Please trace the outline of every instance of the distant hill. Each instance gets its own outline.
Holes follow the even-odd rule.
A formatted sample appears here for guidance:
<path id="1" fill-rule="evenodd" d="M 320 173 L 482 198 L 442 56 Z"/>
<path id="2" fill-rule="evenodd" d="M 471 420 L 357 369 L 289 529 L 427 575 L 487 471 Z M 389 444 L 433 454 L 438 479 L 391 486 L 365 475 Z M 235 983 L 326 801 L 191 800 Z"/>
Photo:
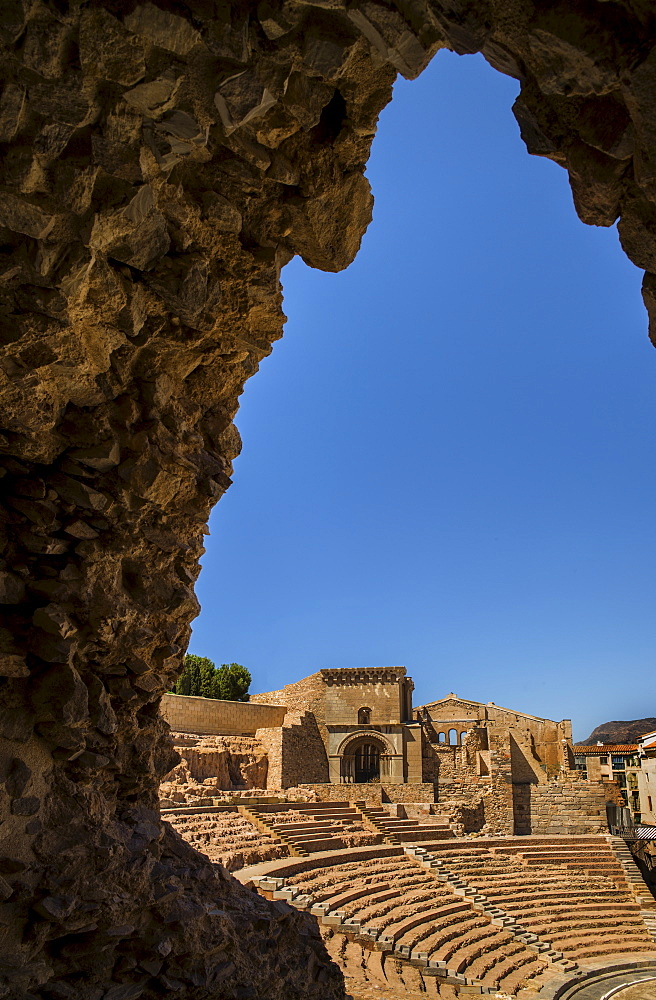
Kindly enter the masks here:
<path id="1" fill-rule="evenodd" d="M 597 742 L 617 744 L 627 744 L 636 743 L 641 736 L 656 729 L 656 718 L 647 718 L 631 721 L 612 721 L 602 724 L 596 728 L 586 740 L 580 742 L 580 745 L 594 746 Z"/>

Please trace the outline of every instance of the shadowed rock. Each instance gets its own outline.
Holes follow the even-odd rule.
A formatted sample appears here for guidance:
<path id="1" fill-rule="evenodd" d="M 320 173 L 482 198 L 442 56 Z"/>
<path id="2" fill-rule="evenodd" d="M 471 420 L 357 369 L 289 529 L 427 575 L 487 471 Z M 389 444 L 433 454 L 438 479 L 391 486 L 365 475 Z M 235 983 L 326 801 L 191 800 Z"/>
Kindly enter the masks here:
<path id="1" fill-rule="evenodd" d="M 183 997 L 332 997 L 344 990 L 310 919 L 255 897 L 186 846 L 158 816 L 157 782 L 177 762 L 157 703 L 180 669 L 197 603 L 193 591 L 208 513 L 227 487 L 240 440 L 232 422 L 243 385 L 282 333 L 280 269 L 296 253 L 312 266 L 339 271 L 352 261 L 371 216 L 371 196 L 363 173 L 379 112 L 389 100 L 397 71 L 414 78 L 442 46 L 463 53 L 482 51 L 492 66 L 519 79 L 522 89 L 514 109 L 529 150 L 569 169 L 576 208 L 584 221 L 609 226 L 618 218 L 624 250 L 646 274 L 644 299 L 652 311 L 656 300 L 656 65 L 653 5 L 645 0 L 590 5 L 582 0 L 520 5 L 503 0 L 476 3 L 266 0 L 258 4 L 93 2 L 84 7 L 62 0 L 8 0 L 1 7 L 0 141 L 4 144 L 0 199 L 0 361 L 3 561 L 0 565 L 0 748 L 4 756 L 0 838 L 3 996 L 40 996 L 54 1000 L 128 1000 L 174 990 Z"/>

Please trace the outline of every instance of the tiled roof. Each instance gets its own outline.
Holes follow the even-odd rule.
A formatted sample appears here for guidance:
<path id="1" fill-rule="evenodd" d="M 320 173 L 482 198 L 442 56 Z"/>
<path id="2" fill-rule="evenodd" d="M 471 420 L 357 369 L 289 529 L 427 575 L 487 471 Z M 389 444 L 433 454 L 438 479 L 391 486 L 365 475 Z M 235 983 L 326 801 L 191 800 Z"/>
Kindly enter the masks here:
<path id="1" fill-rule="evenodd" d="M 642 749 L 656 749 L 656 741 L 654 741 L 654 742 L 642 745 Z"/>
<path id="2" fill-rule="evenodd" d="M 610 753 L 635 753 L 639 750 L 637 744 L 603 744 L 594 746 L 582 745 L 574 745 L 573 750 L 575 754 L 580 755 L 586 754 L 591 755 L 604 755 Z"/>

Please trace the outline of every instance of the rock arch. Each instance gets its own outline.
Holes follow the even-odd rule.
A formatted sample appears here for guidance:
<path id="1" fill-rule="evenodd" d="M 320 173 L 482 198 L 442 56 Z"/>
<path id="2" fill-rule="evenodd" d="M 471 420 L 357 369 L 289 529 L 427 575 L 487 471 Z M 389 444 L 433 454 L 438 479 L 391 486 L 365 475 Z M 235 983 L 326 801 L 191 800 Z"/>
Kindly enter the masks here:
<path id="1" fill-rule="evenodd" d="M 580 0 L 520 5 L 500 0 L 457 6 L 436 0 L 315 3 L 285 0 L 219 7 L 196 0 L 75 4 L 18 0 L 2 5 L 0 140 L 5 146 L 0 203 L 0 273 L 3 559 L 0 569 L 0 724 L 3 827 L 0 831 L 2 969 L 9 991 L 75 999 L 122 987 L 150 992 L 176 982 L 184 995 L 208 988 L 218 995 L 331 996 L 343 989 L 318 940 L 297 934 L 305 918 L 289 915 L 266 962 L 258 942 L 281 915 L 216 872 L 159 821 L 157 781 L 175 762 L 157 704 L 179 668 L 197 606 L 193 591 L 208 513 L 227 487 L 240 440 L 232 422 L 240 391 L 282 332 L 280 268 L 296 253 L 314 267 L 337 271 L 351 263 L 371 215 L 371 195 L 363 173 L 379 112 L 389 100 L 397 71 L 413 79 L 440 48 L 482 53 L 494 67 L 521 80 L 514 110 L 529 152 L 549 157 L 568 170 L 576 208 L 584 223 L 609 226 L 618 218 L 623 247 L 644 274 L 644 302 L 656 317 L 656 52 L 651 4 L 634 0 L 592 5 Z"/>

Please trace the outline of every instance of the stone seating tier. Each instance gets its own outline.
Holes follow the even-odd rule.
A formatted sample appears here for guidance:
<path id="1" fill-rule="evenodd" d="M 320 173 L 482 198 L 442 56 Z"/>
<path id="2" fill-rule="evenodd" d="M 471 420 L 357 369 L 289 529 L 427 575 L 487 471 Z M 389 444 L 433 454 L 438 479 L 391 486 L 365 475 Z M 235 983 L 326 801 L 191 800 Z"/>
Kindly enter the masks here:
<path id="1" fill-rule="evenodd" d="M 366 928 L 368 934 L 373 933 L 382 944 L 402 949 L 410 961 L 425 954 L 425 960 L 466 977 L 467 981 L 480 978 L 487 986 L 496 988 L 511 975 L 522 984 L 546 966 L 526 945 L 473 909 L 471 903 L 457 896 L 436 879 L 431 872 L 404 856 L 396 856 L 304 871 L 285 878 L 287 888 L 312 898 L 314 909 L 322 908 L 327 915 L 338 910 L 355 929 Z"/>
<path id="2" fill-rule="evenodd" d="M 289 857 L 289 849 L 284 843 L 259 829 L 235 807 L 213 807 L 207 811 L 196 809 L 167 810 L 164 816 L 188 843 L 214 861 L 233 871 L 248 865 L 267 860 Z"/>
<path id="3" fill-rule="evenodd" d="M 265 829 L 288 845 L 292 853 L 299 854 L 332 850 L 354 846 L 376 845 L 383 843 L 384 835 L 371 826 L 366 826 L 361 812 L 346 802 L 329 802 L 306 804 L 286 803 L 253 808 L 249 810 L 261 829 Z"/>
<path id="4" fill-rule="evenodd" d="M 490 903 L 499 906 L 526 929 L 573 959 L 616 952 L 625 949 L 637 952 L 654 950 L 654 942 L 642 917 L 640 907 L 630 890 L 622 867 L 605 838 L 598 838 L 596 842 L 584 844 L 565 840 L 528 849 L 516 843 L 495 844 L 488 847 L 479 844 L 474 850 L 450 851 L 444 850 L 439 853 L 441 865 L 483 894 Z"/>
<path id="5" fill-rule="evenodd" d="M 656 958 L 656 945 L 634 892 L 607 836 L 548 838 L 482 838 L 475 840 L 445 840 L 412 848 L 374 848 L 367 852 L 309 858 L 305 864 L 282 862 L 267 867 L 280 872 L 279 897 L 314 912 L 328 928 L 372 948 L 393 954 L 396 960 L 415 962 L 448 977 L 460 976 L 468 991 L 500 990 L 511 995 L 529 984 L 535 990 L 558 974 L 576 972 L 578 960 L 586 963 L 625 952 Z"/>

